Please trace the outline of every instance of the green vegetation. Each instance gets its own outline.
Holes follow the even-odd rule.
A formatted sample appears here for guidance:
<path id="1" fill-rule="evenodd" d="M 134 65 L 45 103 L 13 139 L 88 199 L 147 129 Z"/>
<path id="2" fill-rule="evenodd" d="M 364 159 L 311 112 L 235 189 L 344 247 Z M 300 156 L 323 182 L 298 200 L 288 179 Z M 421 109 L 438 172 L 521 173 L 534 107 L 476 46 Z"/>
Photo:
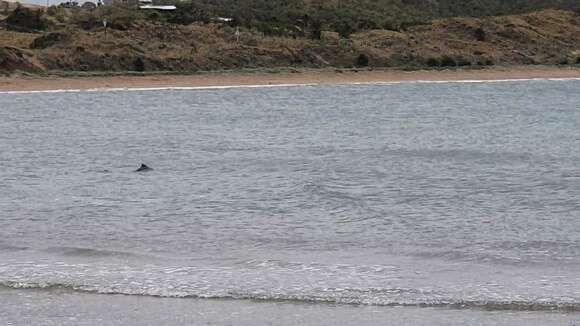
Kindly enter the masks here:
<path id="1" fill-rule="evenodd" d="M 183 25 L 214 22 L 221 17 L 233 18 L 229 25 L 244 27 L 270 36 L 303 37 L 320 39 L 322 31 L 334 31 L 346 38 L 351 34 L 362 31 L 380 29 L 396 31 L 403 31 L 412 26 L 427 24 L 434 19 L 450 17 L 477 17 L 516 14 L 549 8 L 554 9 L 580 10 L 580 1 L 576 0 L 188 0 L 184 1 L 170 0 L 156 0 L 154 4 L 175 4 L 179 9 L 172 12 L 142 12 L 128 6 L 98 7 L 84 5 L 80 6 L 75 3 L 50 8 L 48 14 L 53 21 L 60 23 L 74 23 L 87 31 L 100 26 L 104 17 L 108 19 L 111 28 L 125 30 L 138 21 L 153 21 Z M 25 11 L 27 28 L 42 29 L 48 27 L 39 15 L 35 18 Z M 484 31 L 478 30 L 476 35 L 479 41 L 485 38 Z M 21 25 L 26 23 L 21 19 L 14 24 Z"/>
<path id="2" fill-rule="evenodd" d="M 175 11 L 138 10 L 135 5 L 96 6 L 87 4 L 69 3 L 44 10 L 23 7 L 13 8 L 0 21 L 0 71 L 137 72 L 185 72 L 246 69 L 311 68 L 373 68 L 395 67 L 409 69 L 431 68 L 440 69 L 472 66 L 546 64 L 547 65 L 580 64 L 580 0 L 466 0 L 460 5 L 450 0 L 186 0 L 177 2 Z M 514 15 L 510 14 L 545 7 L 563 8 L 568 10 L 546 10 Z M 156 4 L 169 4 L 176 0 L 154 0 Z M 486 16 L 497 12 L 505 15 Z M 107 20 L 107 30 L 103 26 L 103 20 Z"/>
<path id="3" fill-rule="evenodd" d="M 518 14 L 545 9 L 555 9 L 580 10 L 580 1 L 574 0 L 430 0 L 410 0 L 406 2 L 425 13 L 427 13 L 432 17 L 440 18 L 451 17 L 479 17 Z"/>
<path id="4" fill-rule="evenodd" d="M 170 15 L 169 21 L 174 23 L 189 24 L 195 21 L 207 22 L 216 17 L 234 17 L 234 24 L 255 29 L 268 35 L 289 36 L 295 37 L 304 36 L 319 38 L 322 30 L 334 31 L 345 37 L 359 31 L 378 29 L 401 31 L 411 26 L 428 23 L 432 19 L 463 16 L 475 17 L 514 14 L 549 8 L 556 9 L 573 9 L 580 10 L 580 1 L 576 0 L 217 0 L 192 0 L 178 3 L 179 11 Z"/>
<path id="5" fill-rule="evenodd" d="M 103 20 L 107 20 L 109 27 L 118 30 L 127 30 L 137 22 L 142 21 L 150 20 L 145 13 L 130 6 L 122 5 L 108 6 L 92 7 L 84 5 L 80 6 L 63 5 L 50 7 L 47 13 L 48 17 L 54 22 L 54 25 L 75 25 L 85 30 L 92 30 L 103 26 Z"/>
<path id="6" fill-rule="evenodd" d="M 42 30 L 48 28 L 48 23 L 46 17 L 42 11 L 38 10 L 33 10 L 29 8 L 18 6 L 15 10 L 10 13 L 6 19 L 7 27 L 13 30 L 26 31 Z"/>

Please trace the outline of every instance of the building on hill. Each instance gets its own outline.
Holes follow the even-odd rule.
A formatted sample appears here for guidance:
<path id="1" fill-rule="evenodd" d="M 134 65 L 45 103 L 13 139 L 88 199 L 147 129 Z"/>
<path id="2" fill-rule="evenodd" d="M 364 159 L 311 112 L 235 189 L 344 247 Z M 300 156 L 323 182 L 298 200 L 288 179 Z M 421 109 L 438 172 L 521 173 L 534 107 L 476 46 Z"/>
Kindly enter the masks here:
<path id="1" fill-rule="evenodd" d="M 172 5 L 155 5 L 153 4 L 153 0 L 139 0 L 139 8 L 143 10 L 158 10 L 167 11 L 176 10 L 176 6 Z"/>

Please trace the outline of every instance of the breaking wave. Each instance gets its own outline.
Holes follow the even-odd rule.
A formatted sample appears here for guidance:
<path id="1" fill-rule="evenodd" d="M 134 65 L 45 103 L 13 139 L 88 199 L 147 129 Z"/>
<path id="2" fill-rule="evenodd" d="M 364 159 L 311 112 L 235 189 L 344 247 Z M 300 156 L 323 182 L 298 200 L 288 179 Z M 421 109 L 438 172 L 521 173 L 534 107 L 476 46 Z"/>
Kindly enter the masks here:
<path id="1" fill-rule="evenodd" d="M 99 286 L 76 284 L 41 282 L 22 282 L 4 281 L 0 283 L 0 288 L 88 293 L 103 295 L 117 295 L 144 296 L 164 298 L 232 300 L 246 300 L 272 302 L 290 302 L 310 304 L 372 305 L 370 306 L 437 308 L 462 309 L 474 309 L 492 311 L 547 311 L 580 312 L 580 302 L 539 299 L 535 300 L 476 300 L 440 297 L 436 293 L 414 289 L 394 288 L 372 289 L 326 288 L 317 290 L 319 293 L 304 294 L 298 293 L 281 293 L 261 291 L 220 291 L 201 293 L 196 293 L 184 291 L 150 290 L 119 286 Z M 401 300 L 405 296 L 414 296 L 418 294 L 420 298 Z"/>

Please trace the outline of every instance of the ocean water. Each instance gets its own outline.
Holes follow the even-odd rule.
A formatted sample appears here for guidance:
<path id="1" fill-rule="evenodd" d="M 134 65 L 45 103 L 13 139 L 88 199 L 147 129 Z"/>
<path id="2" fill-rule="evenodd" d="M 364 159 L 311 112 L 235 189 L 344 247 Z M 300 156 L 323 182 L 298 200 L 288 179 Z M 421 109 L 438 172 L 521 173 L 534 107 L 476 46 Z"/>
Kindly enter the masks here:
<path id="1" fill-rule="evenodd" d="M 535 80 L 473 83 L 407 83 L 387 85 L 345 85 L 215 89 L 112 91 L 0 94 L 0 325 L 549 325 L 580 325 L 580 81 Z M 144 173 L 133 172 L 144 162 L 155 170 Z"/>

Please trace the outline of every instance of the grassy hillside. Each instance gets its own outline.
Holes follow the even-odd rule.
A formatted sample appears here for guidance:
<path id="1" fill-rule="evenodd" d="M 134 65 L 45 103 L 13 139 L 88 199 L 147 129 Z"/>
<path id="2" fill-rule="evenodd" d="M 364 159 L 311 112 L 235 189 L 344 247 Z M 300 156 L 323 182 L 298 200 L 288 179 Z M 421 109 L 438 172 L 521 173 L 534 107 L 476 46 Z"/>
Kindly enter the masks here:
<path id="1" fill-rule="evenodd" d="M 322 68 L 385 67 L 409 68 L 538 64 L 580 64 L 580 16 L 577 11 L 548 10 L 516 15 L 430 19 L 425 16 L 428 10 L 413 9 L 425 5 L 419 0 L 378 0 L 373 3 L 377 6 L 389 3 L 409 15 L 396 17 L 400 23 L 397 27 L 360 23 L 369 18 L 392 22 L 388 15 L 376 9 L 373 16 L 360 16 L 355 29 L 334 28 L 330 19 L 313 23 L 317 16 L 308 15 L 292 22 L 283 19 L 301 16 L 302 12 L 292 16 L 287 12 L 303 10 L 323 12 L 323 7 L 341 11 L 354 4 L 344 0 L 318 2 L 310 0 L 302 10 L 290 1 L 284 1 L 286 11 L 277 14 L 276 2 L 264 0 L 263 5 L 274 6 L 268 14 L 248 7 L 252 14 L 229 24 L 217 23 L 215 17 L 228 17 L 229 0 L 221 0 L 223 4 L 208 1 L 207 7 L 198 10 L 183 8 L 174 13 L 144 12 L 122 7 L 102 7 L 94 9 L 66 8 L 51 7 L 47 13 L 23 10 L 10 13 L 0 27 L 0 70 L 11 72 L 17 70 L 35 72 L 59 71 L 72 72 L 125 72 L 129 71 L 148 72 L 160 71 L 185 72 L 216 70 L 294 67 Z M 452 0 L 441 0 L 428 3 L 442 11 L 443 4 Z M 106 36 L 101 21 L 107 19 L 110 27 Z M 254 0 L 240 0 L 238 5 L 256 4 Z M 259 25 L 274 20 L 278 25 Z M 236 36 L 236 28 L 230 25 L 241 26 Z M 349 7 L 348 12 L 356 12 L 355 8 Z M 191 2 L 180 6 L 192 6 Z M 299 21 L 302 26 L 292 25 Z"/>

